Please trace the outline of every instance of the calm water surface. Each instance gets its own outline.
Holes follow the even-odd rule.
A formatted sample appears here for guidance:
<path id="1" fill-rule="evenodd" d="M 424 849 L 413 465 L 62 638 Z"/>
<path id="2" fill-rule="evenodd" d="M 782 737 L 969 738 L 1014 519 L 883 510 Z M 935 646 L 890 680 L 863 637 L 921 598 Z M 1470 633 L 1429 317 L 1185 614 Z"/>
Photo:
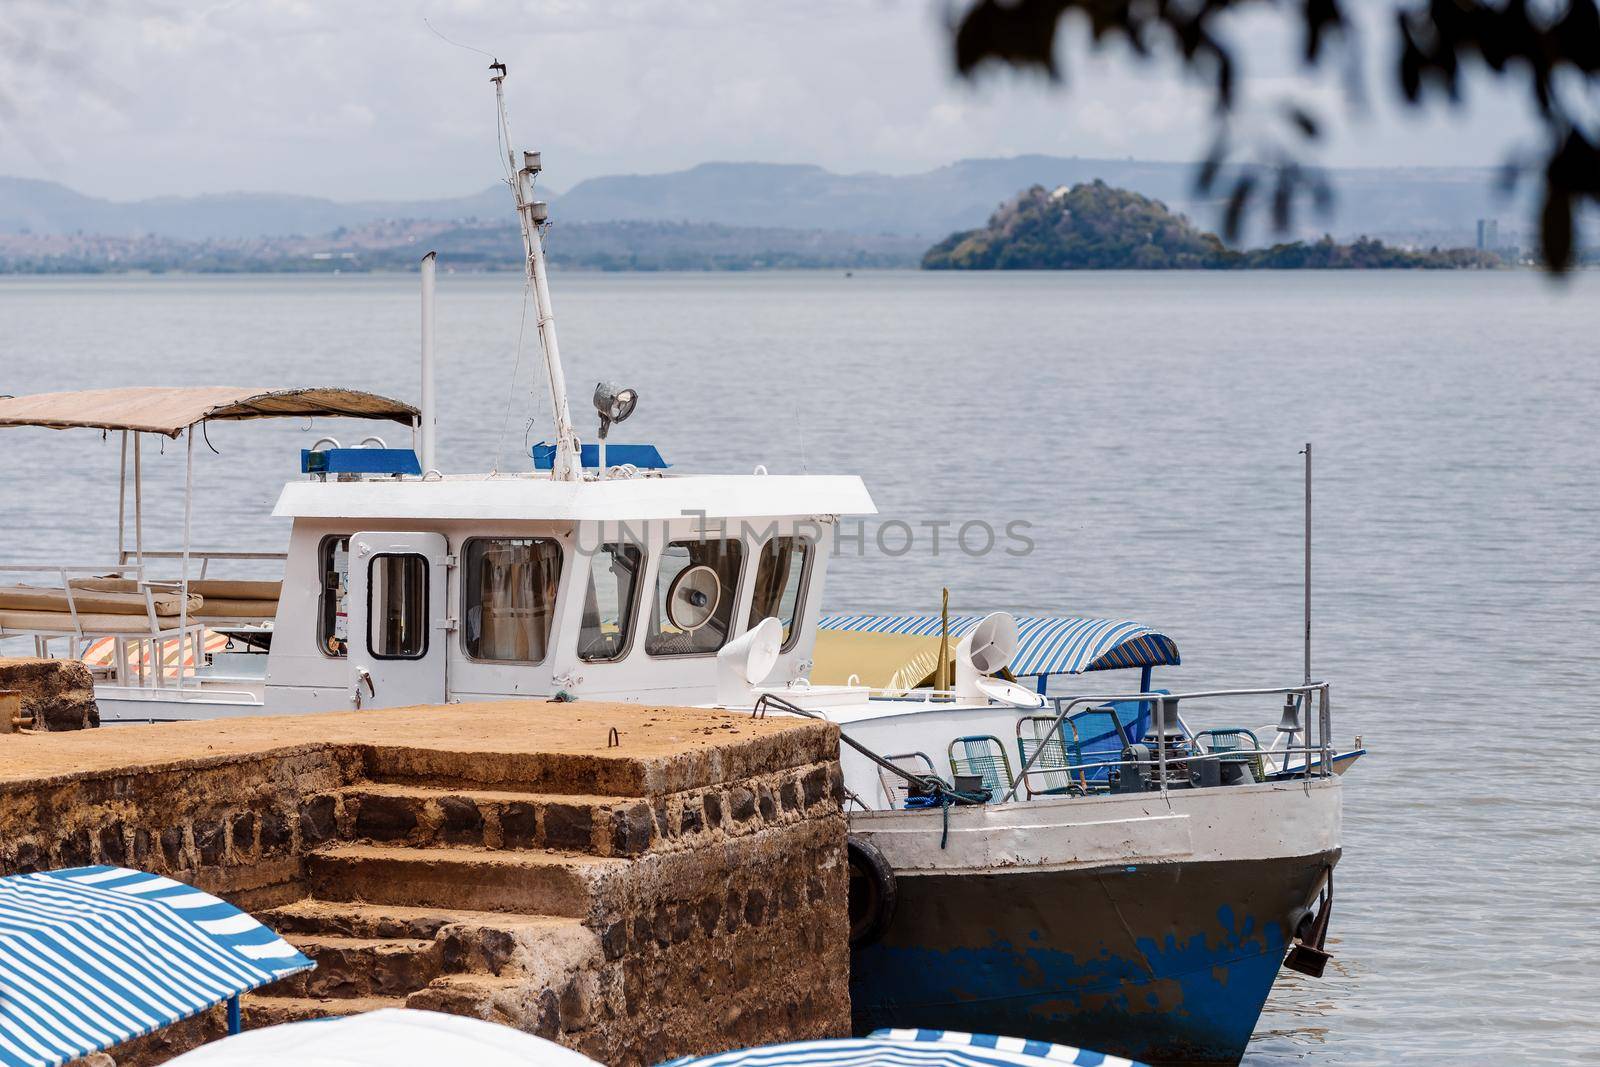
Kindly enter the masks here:
<path id="1" fill-rule="evenodd" d="M 1345 855 L 1339 868 L 1333 967 L 1321 982 L 1283 975 L 1253 1041 L 1248 1063 L 1600 1063 L 1599 804 L 1593 769 L 1600 746 L 1600 588 L 1594 555 L 1600 511 L 1600 275 L 1557 286 L 1525 274 L 1094 274 L 967 276 L 887 273 L 556 277 L 554 292 L 575 412 L 589 432 L 587 389 L 601 375 L 638 386 L 643 401 L 620 439 L 656 441 L 681 471 L 861 472 L 886 519 L 1032 522 L 1033 553 L 974 558 L 923 536 L 901 557 L 846 552 L 830 572 L 829 608 L 935 611 L 942 583 L 958 608 L 1139 617 L 1177 638 L 1185 663 L 1157 680 L 1186 687 L 1293 682 L 1300 672 L 1300 445 L 1312 439 L 1317 453 L 1316 673 L 1334 682 L 1336 732 L 1374 750 L 1346 780 Z M 344 384 L 414 398 L 417 331 L 414 277 L 0 279 L 0 393 L 129 384 Z M 443 461 L 452 470 L 526 469 L 525 442 L 546 436 L 548 403 L 528 395 L 538 351 L 531 331 L 513 384 L 520 287 L 518 278 L 442 276 L 439 289 Z M 0 559 L 104 561 L 115 544 L 117 443 L 88 432 L 6 431 Z M 216 425 L 198 462 L 197 544 L 281 549 L 287 526 L 265 516 L 303 447 L 326 431 L 359 438 L 358 428 L 267 424 Z M 150 459 L 149 543 L 177 546 L 181 447 Z M 1276 717 L 1266 705 L 1240 716 L 1251 725 Z"/>

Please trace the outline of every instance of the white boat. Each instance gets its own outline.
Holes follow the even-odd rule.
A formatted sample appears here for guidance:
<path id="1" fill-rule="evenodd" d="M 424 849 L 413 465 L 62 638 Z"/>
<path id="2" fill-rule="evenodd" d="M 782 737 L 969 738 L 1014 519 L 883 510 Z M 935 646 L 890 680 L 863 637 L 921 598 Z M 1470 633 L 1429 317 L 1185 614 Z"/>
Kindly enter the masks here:
<path id="1" fill-rule="evenodd" d="M 113 561 L 21 570 L 34 583 L 0 588 L 0 637 L 30 638 L 39 654 L 78 656 L 95 643 L 113 650 L 95 678 L 102 718 L 109 723 L 299 713 L 503 698 L 611 699 L 731 707 L 758 713 L 819 715 L 839 724 L 852 856 L 853 998 L 858 1031 L 904 1026 L 1004 1034 L 1084 1046 L 1145 1060 L 1232 1061 L 1239 1058 L 1286 953 L 1297 968 L 1319 972 L 1340 840 L 1341 773 L 1360 752 L 1334 750 L 1329 685 L 1309 679 L 1220 693 L 1158 694 L 1150 672 L 1177 664 L 1176 643 L 1132 622 L 996 615 L 938 624 L 955 643 L 953 686 L 821 684 L 814 660 L 819 634 L 879 633 L 895 616 L 822 618 L 827 566 L 840 519 L 876 512 L 868 489 L 856 476 L 674 475 L 653 464 L 653 449 L 606 451 L 606 431 L 629 415 L 637 396 L 604 383 L 596 390 L 599 447 L 582 446 L 569 413 L 543 258 L 545 206 L 531 198 L 538 154 L 509 157 L 553 400 L 555 445 L 534 451 L 549 468 L 519 475 L 446 475 L 434 470 L 430 256 L 424 262 L 423 408 L 348 390 L 101 390 L 0 400 L 0 426 L 88 427 L 123 434 L 122 521 Z M 153 433 L 185 439 L 192 487 L 194 436 L 208 421 L 278 416 L 354 416 L 408 425 L 412 448 L 314 446 L 301 456 L 305 478 L 285 485 L 272 514 L 292 520 L 280 582 L 240 582 L 210 570 L 262 554 L 195 549 L 186 495 L 183 545 L 162 552 L 144 546 L 140 440 Z M 1250 703 L 1282 718 L 1266 733 L 1190 730 L 1196 710 Z M 1106 670 L 1137 678 L 1096 693 L 1044 696 L 1042 681 Z"/>

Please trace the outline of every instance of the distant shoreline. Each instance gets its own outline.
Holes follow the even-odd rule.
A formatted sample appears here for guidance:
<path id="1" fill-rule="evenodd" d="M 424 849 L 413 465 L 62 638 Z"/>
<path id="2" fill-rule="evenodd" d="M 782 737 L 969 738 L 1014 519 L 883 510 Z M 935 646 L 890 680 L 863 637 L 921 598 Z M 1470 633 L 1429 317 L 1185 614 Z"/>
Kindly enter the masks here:
<path id="1" fill-rule="evenodd" d="M 1218 275 L 1333 274 L 1543 273 L 1532 265 L 1511 264 L 1492 270 L 1430 270 L 1411 267 L 1322 267 L 1227 269 L 1201 268 L 1138 268 L 1014 269 L 977 271 L 928 270 L 913 266 L 833 268 L 825 267 L 779 267 L 752 269 L 650 269 L 619 270 L 573 267 L 560 267 L 558 276 L 734 276 L 794 274 L 847 277 L 897 274 L 924 277 L 1110 275 L 1146 274 L 1151 276 Z M 167 278 L 182 280 L 240 278 L 401 278 L 417 276 L 417 269 L 388 268 L 367 270 L 320 271 L 316 270 L 237 270 L 225 271 L 151 270 L 23 271 L 0 269 L 0 287 L 12 279 L 128 279 L 149 280 Z M 452 276 L 520 278 L 515 270 L 452 269 L 443 263 L 441 273 Z M 1572 273 L 1600 272 L 1600 263 L 1572 267 Z"/>

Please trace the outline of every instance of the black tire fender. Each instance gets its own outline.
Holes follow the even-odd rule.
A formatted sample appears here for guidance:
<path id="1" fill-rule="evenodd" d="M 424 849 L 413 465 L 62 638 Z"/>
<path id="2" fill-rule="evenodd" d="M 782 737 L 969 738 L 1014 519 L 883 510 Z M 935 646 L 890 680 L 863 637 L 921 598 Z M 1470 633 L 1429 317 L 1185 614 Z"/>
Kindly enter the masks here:
<path id="1" fill-rule="evenodd" d="M 848 887 L 848 909 L 850 925 L 850 943 L 852 947 L 869 945 L 881 939 L 891 923 L 896 909 L 897 893 L 896 879 L 892 868 L 880 850 L 869 841 L 852 835 L 847 838 Z"/>

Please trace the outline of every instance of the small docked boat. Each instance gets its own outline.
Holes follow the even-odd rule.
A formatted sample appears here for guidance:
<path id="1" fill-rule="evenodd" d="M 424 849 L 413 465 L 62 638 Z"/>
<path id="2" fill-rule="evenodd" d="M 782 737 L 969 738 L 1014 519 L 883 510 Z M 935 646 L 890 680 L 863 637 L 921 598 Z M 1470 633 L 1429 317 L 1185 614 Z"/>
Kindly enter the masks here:
<path id="1" fill-rule="evenodd" d="M 852 899 L 852 1004 L 858 1032 L 891 1025 L 979 1029 L 1071 1043 L 1154 1062 L 1237 1062 L 1283 963 L 1320 975 L 1340 845 L 1341 781 L 1337 774 L 1362 753 L 1333 751 L 1327 683 L 1179 694 L 1153 688 L 1152 671 L 1179 662 L 1172 638 L 1131 621 L 993 617 L 950 619 L 941 638 L 956 637 L 953 688 L 889 692 L 858 684 L 794 686 L 757 698 L 792 713 L 822 714 L 842 727 L 845 794 L 850 804 Z M 846 656 L 842 635 L 864 634 L 871 643 L 863 660 L 885 670 L 880 634 L 937 634 L 941 618 L 854 616 L 824 618 L 821 633 L 830 660 Z M 1101 671 L 1133 677 L 1122 685 L 1047 697 L 1046 686 Z M 1196 724 L 1276 702 L 1280 721 L 1256 729 Z M 889 657 L 890 664 L 921 662 L 912 647 Z"/>
<path id="2" fill-rule="evenodd" d="M 1320 974 L 1340 845 L 1342 774 L 1362 752 L 1334 745 L 1330 685 L 1314 679 L 1201 693 L 1156 689 L 1153 673 L 1180 665 L 1174 639 L 1138 622 L 1069 617 L 823 615 L 826 571 L 841 520 L 876 513 L 868 488 L 855 476 L 669 474 L 654 447 L 607 444 L 638 401 L 635 392 L 603 382 L 596 388 L 597 444 L 583 445 L 569 411 L 542 252 L 548 210 L 532 196 L 538 153 L 509 158 L 553 404 L 555 441 L 534 449 L 535 471 L 513 475 L 443 474 L 436 470 L 432 402 L 431 255 L 425 259 L 422 407 L 344 389 L 109 390 L 0 399 L 0 426 L 83 427 L 122 434 L 122 520 L 111 560 L 9 570 L 27 581 L 0 589 L 0 637 L 31 639 L 37 653 L 73 656 L 111 646 L 94 670 L 102 718 L 111 723 L 342 710 L 519 697 L 665 702 L 827 718 L 841 729 L 842 792 L 852 840 L 852 995 L 858 1031 L 905 1027 L 1003 1033 L 1158 1062 L 1237 1062 L 1281 966 Z M 277 416 L 386 420 L 410 428 L 410 447 L 317 441 L 272 510 L 292 524 L 282 556 L 197 548 L 186 496 L 182 546 L 160 551 L 144 545 L 141 439 L 156 433 L 186 441 L 192 494 L 194 439 L 210 421 Z M 281 579 L 246 581 L 213 569 L 281 562 Z M 1086 676 L 1114 678 L 1090 690 Z"/>

